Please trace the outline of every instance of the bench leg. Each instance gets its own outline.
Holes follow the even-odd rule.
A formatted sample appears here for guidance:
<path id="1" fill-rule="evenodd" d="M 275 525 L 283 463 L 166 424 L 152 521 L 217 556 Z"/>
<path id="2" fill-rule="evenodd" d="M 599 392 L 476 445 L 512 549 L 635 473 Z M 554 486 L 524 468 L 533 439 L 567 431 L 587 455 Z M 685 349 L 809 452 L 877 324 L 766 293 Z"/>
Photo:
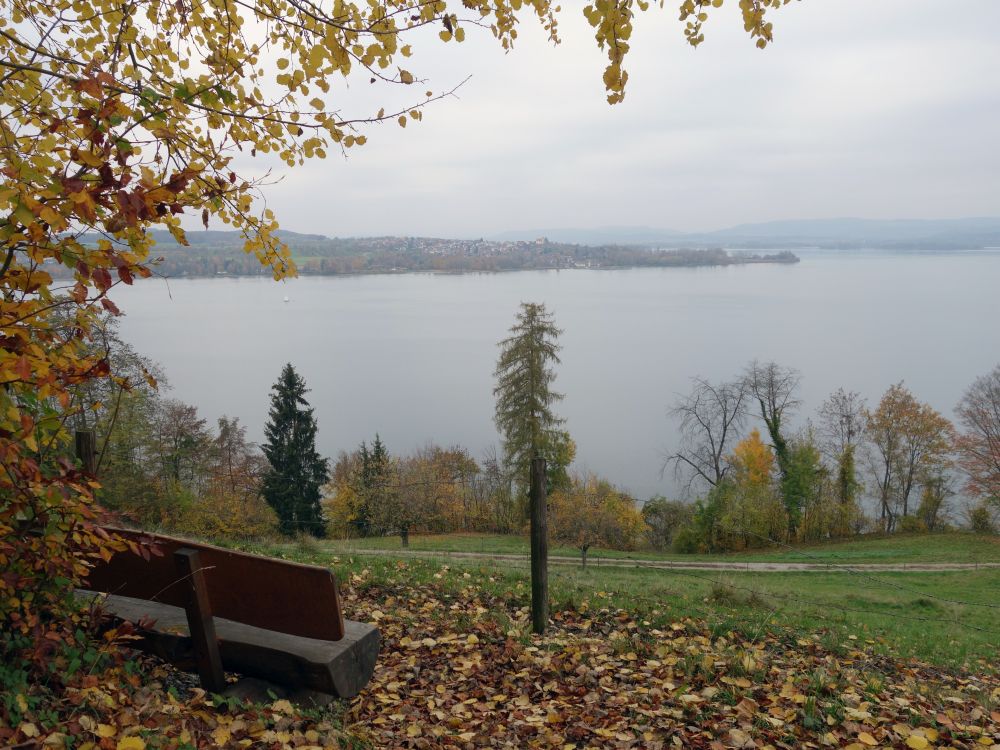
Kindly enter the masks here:
<path id="1" fill-rule="evenodd" d="M 226 684 L 209 598 L 198 550 L 183 548 L 175 552 L 174 557 L 178 572 L 183 576 L 188 595 L 185 609 L 189 628 L 195 650 L 199 675 L 203 689 L 212 693 L 222 693 Z"/>

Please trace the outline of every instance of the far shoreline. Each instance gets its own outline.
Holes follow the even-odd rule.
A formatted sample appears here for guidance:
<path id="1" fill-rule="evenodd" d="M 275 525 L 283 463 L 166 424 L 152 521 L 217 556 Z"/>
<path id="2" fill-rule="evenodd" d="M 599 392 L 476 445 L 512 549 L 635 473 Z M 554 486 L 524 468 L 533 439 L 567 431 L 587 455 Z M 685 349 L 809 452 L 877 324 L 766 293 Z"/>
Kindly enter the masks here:
<path id="1" fill-rule="evenodd" d="M 341 272 L 303 272 L 298 266 L 296 278 L 346 278 L 387 275 L 391 276 L 412 275 L 493 275 L 540 271 L 620 271 L 624 270 L 722 268 L 755 265 L 794 265 L 801 262 L 801 258 L 789 252 L 787 256 L 780 257 L 761 257 L 724 263 L 634 264 L 595 266 L 584 265 L 571 267 L 559 266 L 495 269 L 377 269 Z M 167 275 L 157 273 L 155 264 L 149 264 L 154 273 L 153 277 L 166 280 L 197 279 L 232 279 L 253 278 L 270 279 L 271 275 L 266 272 L 251 274 L 220 272 L 212 274 L 187 274 Z"/>

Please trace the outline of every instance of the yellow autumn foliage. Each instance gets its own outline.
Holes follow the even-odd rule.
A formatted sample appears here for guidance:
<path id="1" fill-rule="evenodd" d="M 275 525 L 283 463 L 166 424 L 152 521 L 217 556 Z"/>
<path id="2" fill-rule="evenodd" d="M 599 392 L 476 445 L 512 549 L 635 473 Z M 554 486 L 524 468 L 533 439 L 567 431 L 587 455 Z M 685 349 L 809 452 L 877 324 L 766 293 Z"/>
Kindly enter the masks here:
<path id="1" fill-rule="evenodd" d="M 752 486 L 759 487 L 765 486 L 771 482 L 774 469 L 774 455 L 770 447 L 763 443 L 759 430 L 754 428 L 749 435 L 735 446 L 731 460 L 738 481 L 745 482 Z"/>

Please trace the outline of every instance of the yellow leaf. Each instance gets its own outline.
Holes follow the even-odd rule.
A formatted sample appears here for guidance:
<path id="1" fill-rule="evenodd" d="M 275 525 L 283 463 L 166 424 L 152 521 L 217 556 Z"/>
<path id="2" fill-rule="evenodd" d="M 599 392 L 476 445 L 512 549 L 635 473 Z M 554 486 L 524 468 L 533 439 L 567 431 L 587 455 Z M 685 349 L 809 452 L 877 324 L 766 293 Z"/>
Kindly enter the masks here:
<path id="1" fill-rule="evenodd" d="M 116 750 L 145 750 L 145 743 L 143 739 L 135 736 L 121 738 L 117 743 Z"/>
<path id="2" fill-rule="evenodd" d="M 25 723 L 20 725 L 19 730 L 25 737 L 32 738 L 39 736 L 39 731 L 36 725 L 32 723 Z"/>
<path id="3" fill-rule="evenodd" d="M 929 743 L 927 739 L 920 735 L 912 734 L 906 740 L 906 745 L 911 748 L 918 750 L 929 747 Z"/>
<path id="4" fill-rule="evenodd" d="M 88 151 L 79 152 L 79 161 L 91 167 L 100 167 L 104 162 L 102 156 Z"/>
<path id="5" fill-rule="evenodd" d="M 866 732 L 861 732 L 858 736 L 859 740 L 866 745 L 871 746 L 876 746 L 878 743 L 876 739 L 870 734 Z"/>
<path id="6" fill-rule="evenodd" d="M 96 733 L 98 736 L 103 738 L 115 736 L 116 732 L 115 728 L 110 725 L 106 724 L 98 724 L 96 729 Z"/>
<path id="7" fill-rule="evenodd" d="M 231 738 L 231 733 L 228 728 L 219 726 L 212 733 L 213 742 L 218 746 L 224 746 Z"/>

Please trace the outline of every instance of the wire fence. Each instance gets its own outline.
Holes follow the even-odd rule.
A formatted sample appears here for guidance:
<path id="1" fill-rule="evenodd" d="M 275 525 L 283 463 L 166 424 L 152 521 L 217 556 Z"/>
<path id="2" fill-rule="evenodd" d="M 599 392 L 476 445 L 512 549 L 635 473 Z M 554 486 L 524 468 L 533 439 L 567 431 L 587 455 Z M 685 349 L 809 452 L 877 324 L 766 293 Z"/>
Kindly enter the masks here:
<path id="1" fill-rule="evenodd" d="M 732 568 L 710 572 L 697 567 L 711 564 L 696 560 L 647 558 L 596 551 L 586 556 L 590 568 L 636 567 L 667 579 L 696 581 L 710 585 L 716 592 L 737 591 L 756 598 L 758 607 L 774 601 L 814 612 L 821 618 L 829 618 L 836 614 L 848 620 L 870 617 L 884 618 L 889 626 L 894 621 L 951 627 L 984 636 L 1000 638 L 1000 620 L 992 627 L 993 618 L 970 620 L 968 613 L 953 611 L 947 616 L 902 612 L 898 604 L 866 603 L 860 606 L 841 601 L 814 598 L 763 583 L 760 577 L 799 570 L 782 570 L 782 562 L 755 563 L 751 560 L 725 560 Z M 387 549 L 383 541 L 370 542 L 357 539 L 332 540 L 333 544 L 321 542 L 323 552 L 342 556 L 367 555 L 442 559 L 503 570 L 526 568 L 530 563 L 527 541 L 524 537 L 509 537 L 520 540 L 509 545 L 498 544 L 496 536 L 464 534 L 448 536 L 450 549 L 437 549 L 424 545 L 417 549 Z M 815 554 L 806 549 L 748 529 L 739 532 L 769 547 L 782 550 L 788 557 L 807 561 L 813 574 L 818 571 L 852 576 L 876 589 L 906 593 L 953 609 L 964 608 L 992 611 L 1000 610 L 998 601 L 977 601 L 936 593 L 923 587 L 878 575 L 862 566 Z M 732 608 L 712 605 L 710 590 L 699 604 L 688 597 L 681 602 L 657 601 L 635 591 L 622 592 L 622 596 L 651 605 L 691 611 L 709 620 L 732 616 Z M 438 487 L 461 490 L 462 480 L 429 479 L 379 484 L 378 489 L 393 492 Z M 556 547 L 552 560 L 562 570 L 582 559 Z M 549 575 L 562 583 L 580 584 L 579 576 L 556 571 Z M 768 611 L 764 621 L 782 614 L 781 607 L 775 606 Z M 461 549 L 454 549 L 456 538 L 462 538 Z M 581 493 L 598 498 L 602 493 Z M 739 574 L 741 581 L 732 580 L 732 574 Z M 745 580 L 753 575 L 753 585 Z M 769 566 L 769 570 L 760 569 L 762 564 Z"/>
<path id="2" fill-rule="evenodd" d="M 663 561 L 622 557 L 588 556 L 588 565 L 585 569 L 577 556 L 572 563 L 566 557 L 556 556 L 558 570 L 551 570 L 549 575 L 563 587 L 579 587 L 581 583 L 599 584 L 599 578 L 581 582 L 580 575 L 607 567 L 636 568 L 667 579 L 697 581 L 711 586 L 699 602 L 688 596 L 681 600 L 655 599 L 635 591 L 608 592 L 646 605 L 701 617 L 707 621 L 731 619 L 736 609 L 723 603 L 712 604 L 713 597 L 724 596 L 730 591 L 741 592 L 756 609 L 765 609 L 761 627 L 776 618 L 784 619 L 788 612 L 778 605 L 770 606 L 776 601 L 814 614 L 818 620 L 831 620 L 838 615 L 844 622 L 856 622 L 873 617 L 884 619 L 889 629 L 895 621 L 956 628 L 1000 644 L 1000 621 L 996 627 L 979 619 L 973 623 L 966 613 L 954 610 L 965 607 L 991 611 L 1000 609 L 997 603 L 940 595 L 926 589 L 886 578 L 848 564 L 821 557 L 783 541 L 747 531 L 748 535 L 788 552 L 790 556 L 805 559 L 814 563 L 820 571 L 857 577 L 873 588 L 907 593 L 945 606 L 952 612 L 941 616 L 900 611 L 902 604 L 894 603 L 857 605 L 828 598 L 815 598 L 761 583 L 775 573 L 800 571 L 763 570 L 750 563 L 744 568 L 713 572 L 686 569 L 682 560 Z M 497 552 L 494 537 L 481 537 L 476 550 L 475 536 L 468 535 L 461 551 L 424 549 L 410 551 L 411 556 L 431 560 L 444 560 L 502 571 L 527 568 L 531 561 L 526 551 Z M 344 549 L 339 553 L 345 556 L 353 554 L 400 556 L 404 551 L 382 549 Z M 565 572 L 568 565 L 581 565 L 574 573 Z M 751 575 L 755 583 L 749 585 L 744 579 Z M 780 585 L 788 585 L 786 577 Z M 669 561 L 669 566 L 657 565 Z"/>

